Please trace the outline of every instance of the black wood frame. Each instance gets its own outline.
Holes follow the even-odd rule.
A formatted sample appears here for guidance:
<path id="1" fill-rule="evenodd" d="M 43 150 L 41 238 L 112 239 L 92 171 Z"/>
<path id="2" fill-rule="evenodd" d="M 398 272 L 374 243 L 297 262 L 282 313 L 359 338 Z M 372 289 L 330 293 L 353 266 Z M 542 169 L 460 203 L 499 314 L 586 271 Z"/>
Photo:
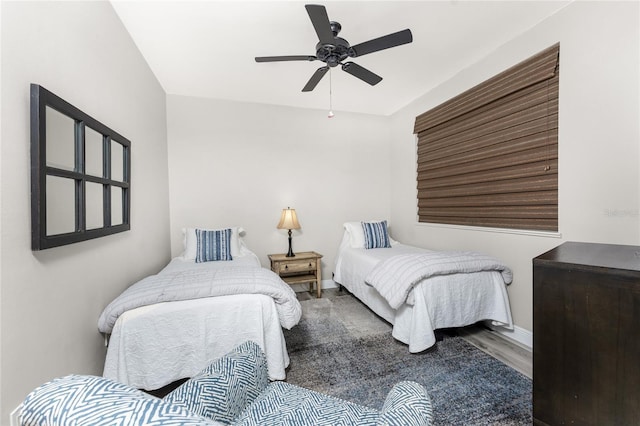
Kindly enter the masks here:
<path id="1" fill-rule="evenodd" d="M 31 206 L 32 250 L 41 250 L 74 243 L 130 230 L 130 187 L 131 165 L 131 144 L 129 140 L 41 86 L 31 83 Z M 73 232 L 51 235 L 47 233 L 47 207 L 46 176 L 54 176 L 73 180 L 75 185 L 75 228 Z M 67 170 L 47 165 L 46 107 L 51 108 L 74 120 L 74 171 Z M 93 176 L 85 173 L 85 131 L 86 127 L 100 133 L 103 140 L 102 159 L 103 177 Z M 103 226 L 99 228 L 86 229 L 86 182 L 100 184 L 103 188 Z M 123 149 L 123 181 L 111 179 L 111 141 L 121 145 Z M 122 224 L 111 226 L 111 187 L 122 188 Z"/>

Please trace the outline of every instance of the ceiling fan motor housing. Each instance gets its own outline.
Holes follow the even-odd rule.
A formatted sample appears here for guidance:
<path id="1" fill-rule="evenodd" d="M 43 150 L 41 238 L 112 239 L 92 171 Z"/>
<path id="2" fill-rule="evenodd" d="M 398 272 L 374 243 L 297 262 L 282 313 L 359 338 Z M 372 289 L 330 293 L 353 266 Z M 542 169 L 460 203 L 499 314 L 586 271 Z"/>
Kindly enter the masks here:
<path id="1" fill-rule="evenodd" d="M 351 50 L 349 43 L 346 40 L 339 37 L 334 37 L 334 44 L 328 44 L 318 43 L 316 46 L 316 56 L 318 60 L 325 62 L 328 66 L 333 67 L 337 66 L 341 62 L 348 57 Z"/>

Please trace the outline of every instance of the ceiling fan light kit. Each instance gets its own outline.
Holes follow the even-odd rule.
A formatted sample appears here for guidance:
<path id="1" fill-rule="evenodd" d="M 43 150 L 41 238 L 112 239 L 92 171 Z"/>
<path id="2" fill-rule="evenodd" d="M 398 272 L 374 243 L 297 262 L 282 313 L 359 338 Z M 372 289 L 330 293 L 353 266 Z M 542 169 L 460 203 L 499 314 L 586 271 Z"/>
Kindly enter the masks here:
<path id="1" fill-rule="evenodd" d="M 317 69 L 303 88 L 302 92 L 308 92 L 314 89 L 330 68 L 341 65 L 342 70 L 373 86 L 380 82 L 382 78 L 371 71 L 351 61 L 343 62 L 348 58 L 356 58 L 371 53 L 412 42 L 412 32 L 407 29 L 351 46 L 348 41 L 338 36 L 342 28 L 339 22 L 329 21 L 325 7 L 321 5 L 314 5 L 310 4 L 305 7 L 318 37 L 319 41 L 316 46 L 316 56 L 304 55 L 256 57 L 255 62 L 304 61 L 313 61 L 317 60 L 325 63 L 325 65 Z M 329 118 L 333 117 L 333 113 L 330 111 Z"/>

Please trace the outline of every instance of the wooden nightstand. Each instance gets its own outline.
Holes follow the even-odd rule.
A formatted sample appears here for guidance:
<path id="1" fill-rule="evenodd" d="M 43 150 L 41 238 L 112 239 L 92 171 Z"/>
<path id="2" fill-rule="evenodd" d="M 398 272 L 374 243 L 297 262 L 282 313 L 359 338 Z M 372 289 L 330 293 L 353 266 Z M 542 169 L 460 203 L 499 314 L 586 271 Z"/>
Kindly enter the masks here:
<path id="1" fill-rule="evenodd" d="M 314 282 L 316 286 L 316 294 L 317 298 L 321 298 L 321 261 L 322 255 L 312 251 L 310 252 L 304 252 L 296 253 L 294 257 L 288 257 L 284 254 L 274 254 L 268 255 L 271 263 L 271 270 L 276 273 L 286 282 L 291 285 L 296 284 L 309 284 L 309 291 L 313 292 Z"/>

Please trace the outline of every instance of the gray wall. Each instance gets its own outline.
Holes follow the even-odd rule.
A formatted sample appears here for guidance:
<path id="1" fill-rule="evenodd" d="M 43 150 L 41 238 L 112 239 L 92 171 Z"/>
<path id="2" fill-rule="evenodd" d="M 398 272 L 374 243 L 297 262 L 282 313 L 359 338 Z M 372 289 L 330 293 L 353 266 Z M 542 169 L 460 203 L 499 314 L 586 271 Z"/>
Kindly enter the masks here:
<path id="1" fill-rule="evenodd" d="M 264 267 L 270 265 L 266 254 L 286 252 L 288 247 L 286 231 L 276 229 L 282 209 L 289 206 L 296 209 L 302 229 L 293 232 L 293 252 L 313 250 L 323 254 L 323 279 L 331 279 L 335 254 L 342 236 L 342 224 L 347 221 L 374 218 L 387 218 L 389 214 L 390 176 L 389 162 L 390 138 L 387 117 L 339 112 L 329 120 L 326 110 L 314 110 L 178 96 L 168 96 L 168 124 L 172 254 L 177 257 L 182 251 L 182 227 L 201 227 L 242 226 L 246 231 L 245 242 L 258 255 Z"/>
<path id="2" fill-rule="evenodd" d="M 101 374 L 105 355 L 104 342 L 97 330 L 97 319 L 102 309 L 122 290 L 140 277 L 156 271 L 168 261 L 170 254 L 165 94 L 108 2 L 1 2 L 2 65 L 1 192 L 1 291 L 0 295 L 1 389 L 0 424 L 8 424 L 8 413 L 36 386 L 54 377 L 71 373 Z M 40 84 L 132 141 L 132 204 L 131 231 L 72 245 L 36 252 L 30 250 L 29 83 Z"/>

